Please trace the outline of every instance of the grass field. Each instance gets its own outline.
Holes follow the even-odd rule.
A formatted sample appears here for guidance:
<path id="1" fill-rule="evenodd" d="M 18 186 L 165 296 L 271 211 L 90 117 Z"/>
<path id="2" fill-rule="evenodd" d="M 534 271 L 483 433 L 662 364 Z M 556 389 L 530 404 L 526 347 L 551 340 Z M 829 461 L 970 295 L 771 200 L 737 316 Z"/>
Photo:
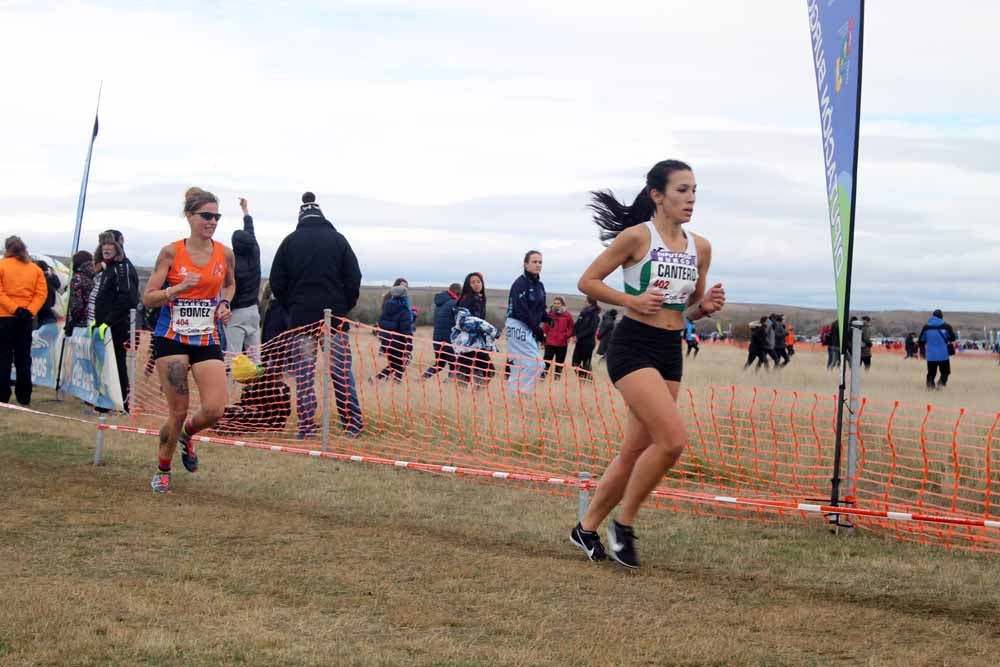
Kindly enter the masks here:
<path id="1" fill-rule="evenodd" d="M 444 665 L 994 665 L 1000 638 L 1000 589 L 995 585 L 997 558 L 898 543 L 876 535 L 832 536 L 818 523 L 767 525 L 646 511 L 639 531 L 643 570 L 635 574 L 585 561 L 566 539 L 575 519 L 576 499 L 516 486 L 497 486 L 410 471 L 202 446 L 202 471 L 191 477 L 179 469 L 173 496 L 156 497 L 148 490 L 154 439 L 109 433 L 104 467 L 92 467 L 93 430 L 80 424 L 0 411 L 0 600 L 0 665 L 123 664 Z M 983 411 L 995 410 L 996 365 L 988 359 L 957 359 L 954 378 L 946 393 L 923 390 L 920 364 L 878 354 L 864 385 L 879 400 L 929 401 Z M 802 354 L 782 373 L 741 374 L 739 351 L 708 347 L 684 371 L 690 384 L 789 386 L 805 391 L 836 391 L 817 354 Z M 78 416 L 79 405 L 53 401 L 50 393 L 39 391 L 35 409 Z"/>

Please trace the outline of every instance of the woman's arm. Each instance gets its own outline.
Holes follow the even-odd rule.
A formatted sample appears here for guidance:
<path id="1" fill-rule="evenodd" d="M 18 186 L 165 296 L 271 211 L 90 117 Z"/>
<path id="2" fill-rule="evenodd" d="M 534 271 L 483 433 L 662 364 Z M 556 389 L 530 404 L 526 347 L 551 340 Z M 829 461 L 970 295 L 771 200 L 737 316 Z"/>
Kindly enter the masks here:
<path id="1" fill-rule="evenodd" d="M 180 292 L 180 286 L 172 286 L 165 289 L 161 287 L 166 280 L 169 270 L 174 258 L 174 249 L 172 245 L 162 247 L 155 264 L 154 270 L 149 279 L 142 298 L 142 304 L 148 308 L 154 308 L 162 306 L 173 300 Z"/>
<path id="2" fill-rule="evenodd" d="M 716 283 L 706 292 L 707 277 L 711 262 L 711 244 L 705 239 L 699 236 L 694 236 L 698 255 L 699 275 L 694 291 L 688 299 L 688 306 L 684 312 L 685 317 L 693 321 L 710 315 L 721 310 L 725 303 L 725 292 L 721 283 Z"/>

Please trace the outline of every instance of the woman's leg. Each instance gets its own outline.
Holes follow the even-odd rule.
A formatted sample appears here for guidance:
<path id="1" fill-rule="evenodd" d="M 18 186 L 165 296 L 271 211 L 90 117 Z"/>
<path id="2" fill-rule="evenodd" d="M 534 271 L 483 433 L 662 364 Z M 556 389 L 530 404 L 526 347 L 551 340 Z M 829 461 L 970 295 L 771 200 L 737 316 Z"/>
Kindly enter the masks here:
<path id="1" fill-rule="evenodd" d="M 30 404 L 33 387 L 31 373 L 32 322 L 15 318 L 15 331 L 13 351 L 13 355 L 16 377 L 14 394 L 20 404 L 26 406 Z"/>
<path id="2" fill-rule="evenodd" d="M 550 369 L 552 361 L 556 354 L 556 347 L 545 344 L 543 357 L 544 361 L 544 369 L 540 375 L 540 379 L 545 379 Z"/>
<path id="3" fill-rule="evenodd" d="M 617 519 L 620 524 L 628 526 L 633 525 L 640 506 L 679 458 L 687 443 L 687 432 L 675 400 L 681 383 L 664 381 L 655 369 L 641 369 L 621 379 L 616 385 L 631 410 L 646 429 L 653 442 L 640 453 L 628 479 Z"/>
<path id="4" fill-rule="evenodd" d="M 2 317 L 0 321 L 0 402 L 8 404 L 11 394 L 11 371 L 13 367 L 14 351 L 14 342 L 16 318 L 12 317 Z"/>
<path id="5" fill-rule="evenodd" d="M 191 367 L 191 371 L 199 390 L 200 404 L 199 410 L 192 415 L 188 423 L 195 432 L 211 428 L 222 416 L 228 400 L 228 384 L 226 376 L 224 362 L 216 359 L 201 361 Z M 195 435 L 190 431 L 187 435 Z"/>
<path id="6" fill-rule="evenodd" d="M 555 377 L 557 381 L 561 379 L 565 364 L 568 346 L 559 346 L 554 349 Z"/>
<path id="7" fill-rule="evenodd" d="M 646 428 L 632 410 L 628 408 L 622 446 L 620 451 L 608 466 L 601 477 L 593 497 L 581 522 L 581 526 L 586 530 L 596 531 L 602 522 L 623 497 L 627 483 L 637 460 L 644 450 L 652 444 L 652 440 Z"/>
<path id="8" fill-rule="evenodd" d="M 172 355 L 159 358 L 155 362 L 160 382 L 166 401 L 168 413 L 166 421 L 160 428 L 158 454 L 160 472 L 169 473 L 179 434 L 184 424 L 189 404 L 189 392 L 188 375 L 189 361 L 186 355 Z"/>

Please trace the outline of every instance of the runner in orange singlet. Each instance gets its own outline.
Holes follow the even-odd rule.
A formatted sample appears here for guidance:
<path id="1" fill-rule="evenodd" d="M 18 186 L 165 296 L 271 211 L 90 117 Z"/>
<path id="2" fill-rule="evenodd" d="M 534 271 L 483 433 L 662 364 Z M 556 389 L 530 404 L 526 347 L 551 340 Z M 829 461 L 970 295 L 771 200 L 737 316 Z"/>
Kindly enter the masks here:
<path id="1" fill-rule="evenodd" d="M 209 428 L 222 416 L 227 399 L 227 382 L 217 323 L 227 324 L 231 316 L 229 302 L 235 290 L 233 250 L 211 239 L 219 222 L 218 199 L 211 193 L 194 187 L 185 192 L 184 212 L 191 229 L 190 236 L 162 248 L 143 297 L 143 304 L 150 309 L 162 306 L 153 338 L 153 351 L 160 380 L 170 413 L 160 432 L 157 472 L 150 483 L 155 493 L 170 493 L 171 464 L 177 444 L 182 444 L 182 464 L 191 473 L 199 468 L 192 437 L 198 431 Z M 199 389 L 201 408 L 188 419 L 189 396 L 188 374 L 189 368 Z"/>

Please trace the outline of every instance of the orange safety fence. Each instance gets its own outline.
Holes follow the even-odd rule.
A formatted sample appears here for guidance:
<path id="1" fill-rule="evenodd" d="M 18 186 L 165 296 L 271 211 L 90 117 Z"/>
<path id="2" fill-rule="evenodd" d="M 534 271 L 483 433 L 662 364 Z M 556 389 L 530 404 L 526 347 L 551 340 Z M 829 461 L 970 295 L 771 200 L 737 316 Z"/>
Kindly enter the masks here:
<path id="1" fill-rule="evenodd" d="M 230 402 L 214 431 L 201 434 L 224 444 L 251 442 L 298 453 L 328 449 L 332 456 L 451 472 L 468 470 L 487 480 L 557 481 L 545 487 L 561 493 L 575 492 L 581 471 L 597 479 L 618 450 L 628 409 L 600 367 L 592 375 L 569 368 L 550 368 L 544 380 L 522 371 L 542 362 L 493 351 L 448 355 L 450 348 L 434 349 L 430 340 L 388 334 L 354 322 L 346 333 L 319 323 L 282 334 L 259 349 L 260 375 L 234 366 Z M 679 403 L 690 435 L 687 450 L 650 501 L 650 506 L 707 515 L 771 521 L 795 521 L 836 511 L 828 506 L 833 462 L 837 396 L 738 386 L 682 388 Z M 900 539 L 974 550 L 1000 552 L 1000 461 L 995 451 L 1000 416 L 962 410 L 862 400 L 857 417 L 858 465 L 855 478 L 843 480 L 841 496 L 853 504 L 843 511 L 859 528 L 886 533 Z M 156 428 L 167 413 L 152 360 L 149 332 L 140 333 L 131 403 L 133 425 Z M 198 404 L 197 388 L 191 383 L 191 410 Z M 510 380 L 505 372 L 508 361 L 514 363 Z M 848 423 L 845 412 L 845 462 Z"/>

